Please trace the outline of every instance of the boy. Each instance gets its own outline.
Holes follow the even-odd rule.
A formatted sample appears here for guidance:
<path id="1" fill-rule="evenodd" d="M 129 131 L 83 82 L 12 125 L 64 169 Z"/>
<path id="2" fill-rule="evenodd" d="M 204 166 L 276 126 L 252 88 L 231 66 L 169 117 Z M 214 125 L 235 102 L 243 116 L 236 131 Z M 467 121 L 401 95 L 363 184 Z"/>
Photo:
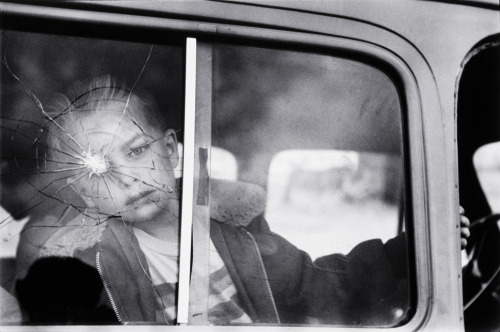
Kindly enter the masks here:
<path id="1" fill-rule="evenodd" d="M 137 94 L 117 86 L 109 79 L 94 79 L 89 86 L 77 88 L 74 97 L 64 99 L 58 107 L 47 143 L 49 147 L 49 160 L 68 161 L 69 174 L 64 177 L 65 187 L 71 188 L 85 204 L 81 206 L 75 203 L 71 205 L 81 212 L 80 216 L 42 237 L 39 232 L 23 232 L 17 260 L 30 262 L 41 256 L 74 256 L 97 268 L 107 295 L 106 300 L 120 322 L 143 321 L 175 324 L 179 229 L 179 194 L 174 169 L 179 161 L 175 131 L 159 129 L 155 106 Z M 211 180 L 211 217 L 210 232 L 211 242 L 208 317 L 211 324 L 272 323 L 373 324 L 387 325 L 399 322 L 409 306 L 409 298 L 405 242 L 404 234 L 384 244 L 377 239 L 359 244 L 348 256 L 333 255 L 318 259 L 314 264 L 308 256 L 271 231 L 262 216 L 264 208 L 261 190 L 252 185 Z"/>

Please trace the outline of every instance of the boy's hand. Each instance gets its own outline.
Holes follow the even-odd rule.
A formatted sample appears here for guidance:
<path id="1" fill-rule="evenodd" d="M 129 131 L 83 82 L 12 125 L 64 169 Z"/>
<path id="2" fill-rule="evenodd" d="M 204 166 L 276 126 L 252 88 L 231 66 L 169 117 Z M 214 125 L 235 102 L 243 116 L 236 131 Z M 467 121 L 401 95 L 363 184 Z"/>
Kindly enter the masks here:
<path id="1" fill-rule="evenodd" d="M 465 215 L 464 207 L 460 206 L 460 225 L 461 245 L 461 249 L 465 249 L 467 245 L 467 239 L 468 239 L 470 235 L 470 229 L 469 231 L 470 222 L 469 220 Z"/>

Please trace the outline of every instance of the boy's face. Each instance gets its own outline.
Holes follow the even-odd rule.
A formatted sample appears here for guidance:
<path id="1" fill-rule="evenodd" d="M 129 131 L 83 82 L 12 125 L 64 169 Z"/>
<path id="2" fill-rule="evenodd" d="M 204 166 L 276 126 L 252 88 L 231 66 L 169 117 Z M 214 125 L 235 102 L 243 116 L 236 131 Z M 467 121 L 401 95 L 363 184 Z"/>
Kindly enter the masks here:
<path id="1" fill-rule="evenodd" d="M 79 111 L 82 116 L 66 126 L 71 136 L 80 146 L 75 150 L 84 150 L 80 163 L 82 171 L 67 180 L 68 184 L 75 190 L 86 203 L 88 207 L 105 216 L 121 216 L 123 220 L 132 223 L 151 220 L 163 214 L 178 217 L 178 198 L 176 190 L 176 182 L 173 170 L 178 162 L 177 144 L 175 134 L 172 130 L 162 133 L 144 120 L 144 110 L 130 102 L 129 111 L 124 113 L 125 102 L 110 101 L 102 111 L 92 112 Z"/>

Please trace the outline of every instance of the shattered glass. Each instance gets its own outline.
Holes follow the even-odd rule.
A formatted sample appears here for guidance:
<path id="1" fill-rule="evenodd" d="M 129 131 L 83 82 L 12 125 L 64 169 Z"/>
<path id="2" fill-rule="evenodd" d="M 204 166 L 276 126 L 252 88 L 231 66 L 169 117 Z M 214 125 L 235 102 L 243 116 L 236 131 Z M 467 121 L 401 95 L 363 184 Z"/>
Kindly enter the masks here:
<path id="1" fill-rule="evenodd" d="M 139 221 L 153 213 L 169 213 L 176 219 L 179 193 L 178 184 L 181 174 L 182 157 L 178 155 L 176 136 L 181 139 L 183 91 L 183 45 L 159 45 L 10 31 L 1 31 L 2 63 L 1 67 L 0 162 L 1 199 L 0 222 L 2 272 L 0 281 L 3 288 L 10 290 L 32 262 L 33 250 L 43 249 L 46 241 L 54 231 L 63 228 L 93 228 L 112 218 L 120 217 L 129 222 Z M 29 249 L 17 248 L 23 240 L 29 242 Z"/>

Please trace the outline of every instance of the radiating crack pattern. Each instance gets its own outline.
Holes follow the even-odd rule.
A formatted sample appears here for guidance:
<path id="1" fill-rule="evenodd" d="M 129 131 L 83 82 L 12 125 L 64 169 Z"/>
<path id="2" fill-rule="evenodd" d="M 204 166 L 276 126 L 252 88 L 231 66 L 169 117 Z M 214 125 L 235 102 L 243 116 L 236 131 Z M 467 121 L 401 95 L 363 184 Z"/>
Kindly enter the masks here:
<path id="1" fill-rule="evenodd" d="M 1 144 L 23 144 L 29 147 L 29 155 L 17 155 L 15 147 L 9 149 L 11 155 L 1 155 L 2 177 L 17 177 L 21 179 L 28 194 L 23 197 L 23 203 L 0 222 L 0 228 L 42 206 L 56 204 L 59 208 L 51 212 L 56 221 L 50 224 L 29 223 L 23 231 L 38 227 L 55 227 L 94 226 L 116 217 L 133 223 L 155 214 L 168 214 L 177 219 L 178 201 L 179 196 L 177 183 L 181 171 L 173 169 L 181 162 L 177 150 L 176 129 L 163 130 L 154 125 L 154 115 L 148 114 L 148 108 L 155 103 L 135 93 L 154 50 L 151 46 L 133 83 L 129 87 L 120 85 L 111 76 L 89 78 L 89 82 L 76 84 L 67 96 L 58 97 L 49 112 L 29 86 L 29 79 L 17 75 L 4 54 L 2 62 L 6 74 L 10 75 L 23 93 L 31 99 L 33 109 L 42 115 L 43 121 L 39 122 L 21 117 L 0 116 L 0 130 L 4 139 L 9 134 L 11 139 Z"/>

